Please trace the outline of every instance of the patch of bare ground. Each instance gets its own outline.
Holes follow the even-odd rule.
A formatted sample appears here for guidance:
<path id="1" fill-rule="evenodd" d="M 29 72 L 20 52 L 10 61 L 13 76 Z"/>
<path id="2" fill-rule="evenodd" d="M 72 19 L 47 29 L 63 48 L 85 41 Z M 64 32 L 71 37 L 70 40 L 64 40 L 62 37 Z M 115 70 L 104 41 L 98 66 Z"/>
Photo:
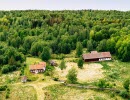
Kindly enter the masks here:
<path id="1" fill-rule="evenodd" d="M 103 72 L 104 72 L 102 69 L 103 66 L 101 64 L 95 63 L 91 63 L 93 64 L 84 64 L 83 69 L 79 69 L 78 71 L 78 75 L 77 78 L 81 81 L 95 81 L 95 80 L 103 78 L 104 76 Z"/>
<path id="2" fill-rule="evenodd" d="M 56 71 L 58 72 L 61 79 L 66 79 L 66 75 L 67 75 L 69 70 L 73 67 L 75 67 L 77 69 L 78 73 L 77 72 L 77 77 L 79 81 L 84 81 L 82 82 L 87 81 L 95 81 L 95 80 L 103 78 L 104 76 L 103 72 L 104 72 L 102 69 L 103 66 L 101 64 L 95 63 L 88 64 L 84 64 L 83 69 L 79 69 L 77 65 L 77 63 L 71 62 L 66 62 L 66 67 L 67 65 L 66 69 L 62 70 L 60 68 L 56 67 Z"/>

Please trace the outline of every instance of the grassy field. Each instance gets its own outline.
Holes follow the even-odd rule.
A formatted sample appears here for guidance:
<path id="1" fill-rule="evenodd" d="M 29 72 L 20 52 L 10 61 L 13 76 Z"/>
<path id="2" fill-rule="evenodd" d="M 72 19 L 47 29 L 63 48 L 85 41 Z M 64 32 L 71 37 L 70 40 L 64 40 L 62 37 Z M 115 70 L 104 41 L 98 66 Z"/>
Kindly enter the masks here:
<path id="1" fill-rule="evenodd" d="M 37 91 L 41 90 L 45 95 L 45 100 L 92 100 L 125 100 L 118 95 L 111 93 L 113 92 L 107 91 L 103 91 L 89 90 L 74 88 L 67 87 L 59 84 L 60 85 L 53 85 L 55 84 L 51 77 L 49 76 L 45 76 L 43 73 L 39 74 L 33 74 L 29 72 L 29 65 L 36 63 L 41 62 L 41 59 L 37 58 L 29 57 L 27 57 L 26 62 L 26 66 L 24 70 L 25 75 L 30 79 L 34 80 L 30 82 L 25 83 L 27 84 L 22 84 L 20 81 L 20 77 L 19 75 L 20 71 L 12 72 L 14 73 L 9 73 L 5 75 L 1 75 L 0 80 L 1 80 L 0 83 L 1 85 L 5 84 L 9 84 L 10 91 L 9 98 L 8 100 L 37 100 L 37 94 L 39 98 L 41 94 L 38 95 L 39 92 Z M 98 80 L 99 79 L 104 79 L 108 82 L 116 85 L 113 87 L 116 88 L 120 90 L 123 90 L 123 83 L 126 79 L 130 78 L 130 62 L 121 62 L 117 60 L 115 60 L 108 62 L 87 63 L 84 63 L 84 67 L 83 69 L 79 69 L 76 62 L 75 61 L 77 58 L 74 57 L 74 52 L 71 52 L 73 53 L 69 56 L 70 55 L 66 55 L 65 61 L 67 66 L 67 68 L 62 71 L 57 67 L 55 69 L 56 74 L 58 74 L 60 78 L 61 77 L 65 77 L 68 72 L 68 68 L 69 69 L 74 66 L 78 71 L 78 81 L 80 84 L 93 85 L 93 87 Z M 6 91 L 2 91 L 4 92 L 0 92 L 0 100 L 5 100 L 6 95 Z M 58 64 L 59 65 L 61 61 L 61 59 L 54 59 Z M 93 80 L 92 82 L 87 79 Z M 43 88 L 43 92 L 41 89 Z M 58 71 L 56 70 L 57 68 L 58 70 Z M 44 80 L 44 81 L 42 80 L 43 78 Z M 102 76 L 103 74 L 103 78 Z"/>
<path id="2" fill-rule="evenodd" d="M 19 77 L 20 73 L 19 71 L 16 71 L 11 73 L 1 75 L 0 80 L 0 85 L 7 84 L 12 84 L 20 81 L 20 75 Z"/>
<path id="3" fill-rule="evenodd" d="M 35 89 L 31 86 L 23 86 L 19 85 L 21 86 L 15 86 L 17 87 L 13 86 L 9 87 L 11 88 L 9 99 L 10 100 L 36 100 L 37 98 Z"/>
<path id="4" fill-rule="evenodd" d="M 115 82 L 115 85 L 116 83 L 118 87 L 122 88 L 122 85 L 120 84 L 124 84 L 123 83 L 126 79 L 130 79 L 130 62 L 123 62 L 116 60 L 115 61 L 107 62 L 101 62 L 101 65 L 103 65 L 103 69 L 105 70 L 104 74 L 106 74 L 106 79 L 111 82 Z"/>
<path id="5" fill-rule="evenodd" d="M 107 91 L 102 91 L 104 92 L 100 91 L 89 90 L 83 89 L 73 88 L 67 87 L 63 85 L 52 85 L 54 86 L 50 86 L 42 89 L 46 91 L 45 96 L 45 100 L 123 100 L 122 98 L 118 96 L 112 95 L 112 93 L 108 93 Z"/>
<path id="6" fill-rule="evenodd" d="M 128 100 L 123 98 L 118 95 L 120 94 L 115 94 L 110 91 L 99 91 L 80 89 L 67 87 L 60 85 L 53 85 L 55 86 L 50 86 L 43 89 L 47 91 L 45 95 L 46 95 L 46 100 L 68 100 L 66 99 L 73 100 Z M 130 63 L 128 62 L 121 62 L 117 60 L 113 60 L 115 61 L 103 62 L 99 62 L 95 65 L 100 65 L 103 66 L 102 68 L 104 76 L 102 79 L 103 79 L 110 83 L 111 84 L 116 84 L 113 87 L 119 90 L 123 90 L 123 83 L 126 79 L 130 79 Z M 93 71 L 94 63 L 85 63 L 85 65 L 92 65 L 91 68 L 90 72 L 87 73 L 91 73 Z M 92 84 L 88 81 L 85 82 L 90 84 L 88 85 L 91 85 Z M 86 66 L 87 71 L 88 69 L 88 67 L 90 66 Z M 93 80 L 92 85 L 94 85 L 93 82 L 94 82 Z M 84 69 L 86 68 L 82 69 L 82 70 L 86 70 Z M 97 73 L 97 71 L 94 72 Z M 59 74 L 62 75 L 62 74 L 63 73 Z M 79 70 L 80 72 L 80 69 L 78 69 Z M 97 81 L 96 79 L 95 82 Z M 72 63 L 71 65 L 73 65 Z M 94 66 L 96 67 L 98 66 Z M 89 78 L 91 78 L 90 76 Z M 81 82 L 82 84 L 82 81 Z"/>
<path id="7" fill-rule="evenodd" d="M 9 90 L 10 88 L 9 97 L 8 99 L 6 97 L 7 92 L 6 91 L 0 92 L 0 100 L 6 100 L 6 99 L 9 100 L 37 100 L 37 97 L 35 89 L 31 86 L 24 86 L 16 84 L 17 85 L 12 85 L 8 86 Z"/>

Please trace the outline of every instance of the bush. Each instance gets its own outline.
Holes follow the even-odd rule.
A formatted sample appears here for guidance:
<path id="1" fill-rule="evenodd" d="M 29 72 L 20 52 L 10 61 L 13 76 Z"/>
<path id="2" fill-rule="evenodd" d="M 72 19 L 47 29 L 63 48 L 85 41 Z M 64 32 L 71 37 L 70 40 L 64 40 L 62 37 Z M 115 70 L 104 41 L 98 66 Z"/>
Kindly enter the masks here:
<path id="1" fill-rule="evenodd" d="M 32 82 L 30 81 L 35 81 L 39 78 L 37 77 L 29 77 L 28 76 L 27 81 Z"/>
<path id="2" fill-rule="evenodd" d="M 58 81 L 60 79 L 56 77 L 53 78 L 54 81 Z"/>
<path id="3" fill-rule="evenodd" d="M 106 86 L 106 80 L 101 79 L 100 81 L 99 79 L 99 82 L 97 84 L 98 87 L 101 88 L 105 88 Z"/>
<path id="4" fill-rule="evenodd" d="M 79 68 L 83 68 L 83 59 L 81 57 L 78 61 L 78 66 Z"/>
<path id="5" fill-rule="evenodd" d="M 100 79 L 97 84 L 98 87 L 101 88 L 112 88 L 113 86 L 113 84 L 108 83 L 106 80 Z"/>
<path id="6" fill-rule="evenodd" d="M 6 65 L 2 67 L 2 73 L 5 74 L 9 72 L 9 69 L 7 65 Z"/>
<path id="7" fill-rule="evenodd" d="M 70 69 L 67 75 L 67 82 L 70 83 L 74 84 L 77 83 L 77 72 L 75 68 L 74 67 Z"/>
<path id="8" fill-rule="evenodd" d="M 7 87 L 7 85 L 3 85 L 5 86 L 0 86 L 0 91 L 5 91 Z"/>
<path id="9" fill-rule="evenodd" d="M 20 76 L 24 75 L 24 67 L 21 67 L 20 72 Z"/>
<path id="10" fill-rule="evenodd" d="M 59 67 L 60 67 L 61 71 L 62 70 L 66 68 L 65 62 L 66 61 L 62 60 Z"/>
<path id="11" fill-rule="evenodd" d="M 2 68 L 2 73 L 5 74 L 9 72 L 15 71 L 17 68 L 15 65 L 4 65 Z"/>
<path id="12" fill-rule="evenodd" d="M 120 93 L 120 96 L 124 98 L 128 98 L 129 95 L 127 91 L 126 90 L 122 90 Z"/>
<path id="13" fill-rule="evenodd" d="M 44 75 L 49 76 L 51 76 L 53 72 L 54 69 L 56 69 L 52 66 L 47 66 L 45 71 L 44 74 Z"/>
<path id="14" fill-rule="evenodd" d="M 6 99 L 9 98 L 10 90 L 8 87 L 6 90 Z"/>
<path id="15" fill-rule="evenodd" d="M 123 84 L 124 89 L 125 88 L 127 92 L 130 92 L 129 89 L 130 84 L 130 80 L 129 79 L 125 80 L 125 82 Z"/>
<path id="16" fill-rule="evenodd" d="M 17 69 L 15 65 L 10 65 L 9 67 L 8 65 L 9 71 L 10 72 L 15 71 Z"/>

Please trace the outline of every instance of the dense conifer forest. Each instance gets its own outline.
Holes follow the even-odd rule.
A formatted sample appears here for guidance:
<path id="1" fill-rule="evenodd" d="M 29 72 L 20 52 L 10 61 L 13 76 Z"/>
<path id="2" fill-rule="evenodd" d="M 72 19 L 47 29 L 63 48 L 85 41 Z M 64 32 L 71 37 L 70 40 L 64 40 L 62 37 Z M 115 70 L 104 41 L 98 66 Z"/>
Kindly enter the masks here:
<path id="1" fill-rule="evenodd" d="M 115 10 L 111 11 L 88 10 L 70 11 L 66 10 L 64 11 L 38 11 L 28 10 L 24 11 L 0 11 L 0 68 L 4 74 L 8 72 L 13 71 L 21 67 L 26 59 L 26 56 L 36 56 L 42 58 L 41 56 L 45 54 L 46 57 L 45 51 L 46 52 L 51 51 L 52 54 L 69 54 L 71 51 L 76 49 L 76 44 L 81 44 L 83 48 L 87 48 L 86 51 L 96 50 L 99 51 L 109 51 L 118 59 L 125 62 L 130 60 L 130 11 L 126 12 L 116 11 Z M 44 59 L 48 61 L 49 58 Z"/>

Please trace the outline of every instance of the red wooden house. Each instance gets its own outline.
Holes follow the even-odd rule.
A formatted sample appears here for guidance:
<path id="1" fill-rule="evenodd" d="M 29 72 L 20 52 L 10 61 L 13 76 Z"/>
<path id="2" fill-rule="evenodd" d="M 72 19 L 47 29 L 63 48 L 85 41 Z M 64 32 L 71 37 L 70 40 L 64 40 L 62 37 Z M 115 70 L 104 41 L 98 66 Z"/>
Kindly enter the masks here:
<path id="1" fill-rule="evenodd" d="M 29 70 L 30 68 L 30 72 L 35 73 L 40 73 L 45 71 L 46 67 L 46 62 L 40 62 L 40 63 L 32 65 L 30 65 Z"/>

